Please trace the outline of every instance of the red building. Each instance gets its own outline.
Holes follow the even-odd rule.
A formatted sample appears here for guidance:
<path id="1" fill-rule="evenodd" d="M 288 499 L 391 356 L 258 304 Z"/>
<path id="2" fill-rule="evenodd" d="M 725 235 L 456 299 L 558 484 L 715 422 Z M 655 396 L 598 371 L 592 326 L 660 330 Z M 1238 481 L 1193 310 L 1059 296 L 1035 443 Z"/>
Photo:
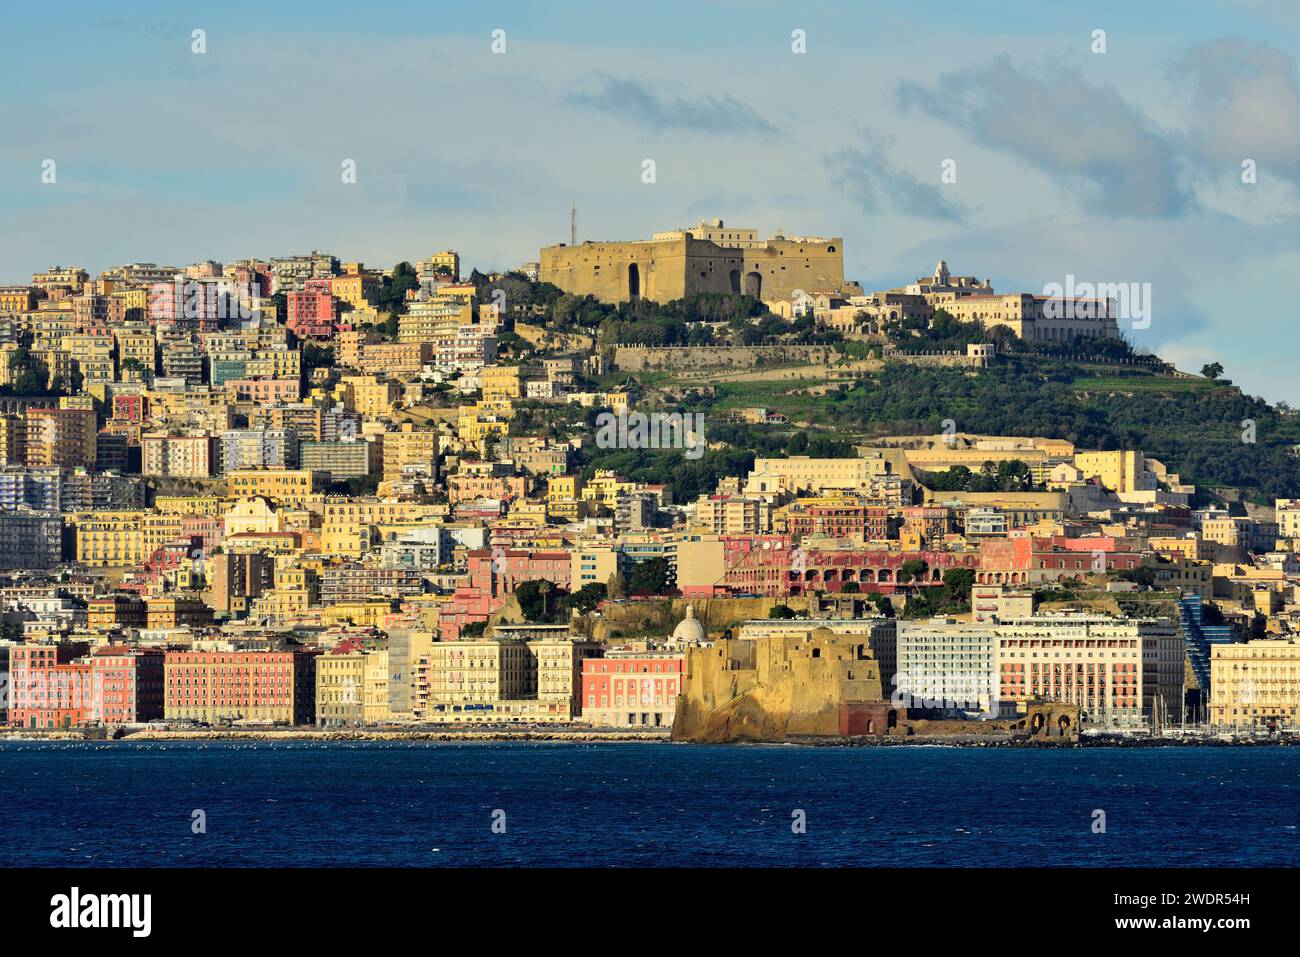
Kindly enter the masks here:
<path id="1" fill-rule="evenodd" d="M 91 663 L 79 660 L 90 648 L 84 641 L 58 644 L 23 644 L 10 647 L 10 695 L 9 726 L 31 729 L 52 729 L 86 724 L 92 707 L 93 696 Z"/>
<path id="2" fill-rule="evenodd" d="M 764 535 L 760 536 L 723 536 L 723 557 L 725 572 L 721 587 L 722 593 L 779 596 L 789 595 L 789 571 L 796 557 L 792 539 L 789 535 Z"/>
<path id="3" fill-rule="evenodd" d="M 1142 556 L 1123 540 L 1104 537 L 1068 538 L 1064 537 L 1039 538 L 1023 537 L 990 540 L 981 543 L 979 567 L 976 577 L 977 584 L 1032 584 L 1133 569 L 1142 564 Z"/>
<path id="4" fill-rule="evenodd" d="M 310 279 L 305 281 L 301 291 L 292 291 L 287 294 L 287 328 L 300 338 L 331 339 L 337 330 L 337 310 L 335 300 L 331 292 L 331 279 Z"/>
<path id="5" fill-rule="evenodd" d="M 455 590 L 450 599 L 438 605 L 438 630 L 442 641 L 457 640 L 466 625 L 485 621 L 505 604 L 506 597 L 526 581 L 547 580 L 567 591 L 571 585 L 571 557 L 568 551 L 534 551 L 498 548 L 473 550 L 467 554 L 467 582 Z"/>
<path id="6" fill-rule="evenodd" d="M 315 715 L 315 656 L 320 652 L 313 650 L 285 651 L 168 651 L 164 661 L 164 716 L 169 719 L 190 720 L 206 723 L 228 720 L 301 725 L 313 723 Z"/>
<path id="7" fill-rule="evenodd" d="M 815 501 L 806 503 L 795 502 L 790 507 L 787 517 L 787 532 L 800 538 L 817 535 L 863 541 L 869 537 L 883 539 L 888 537 L 888 509 L 870 507 L 856 502 L 837 502 L 833 504 Z M 877 513 L 872 516 L 871 529 L 875 534 L 868 536 L 868 512 Z M 878 522 L 879 513 L 884 513 L 884 523 Z"/>
<path id="8" fill-rule="evenodd" d="M 493 549 L 474 550 L 468 553 L 467 564 L 469 584 L 494 596 L 509 595 L 521 584 L 527 581 L 547 580 L 568 591 L 571 581 L 571 555 L 567 550 L 537 551 L 497 547 Z"/>
<path id="9" fill-rule="evenodd" d="M 493 596 L 488 590 L 473 586 L 461 586 L 456 589 L 449 600 L 438 605 L 438 615 L 437 626 L 440 640 L 447 641 L 458 640 L 464 628 L 468 625 L 480 622 L 487 622 L 491 616 L 505 604 L 505 596 Z"/>
<path id="10" fill-rule="evenodd" d="M 672 725 L 684 675 L 684 654 L 680 652 L 613 652 L 606 657 L 583 659 L 580 707 L 584 721 L 600 727 L 668 727 Z"/>
<path id="11" fill-rule="evenodd" d="M 124 646 L 102 646 L 91 657 L 94 696 L 91 720 L 109 724 L 144 722 L 164 718 L 164 654 L 161 650 L 137 649 Z"/>
<path id="12" fill-rule="evenodd" d="M 920 533 L 927 542 L 939 541 L 946 535 L 955 531 L 956 525 L 952 509 L 942 506 L 909 506 L 902 509 L 903 527 L 909 531 Z"/>
<path id="13" fill-rule="evenodd" d="M 798 595 L 816 592 L 843 593 L 851 583 L 859 593 L 879 592 L 888 595 L 901 588 L 905 590 L 916 586 L 941 584 L 945 571 L 952 569 L 978 569 L 981 557 L 976 551 L 955 552 L 926 550 L 905 552 L 879 549 L 807 549 L 796 556 L 789 578 L 789 594 Z M 903 565 L 919 560 L 925 563 L 925 570 L 909 580 L 899 582 L 899 573 Z"/>
<path id="14" fill-rule="evenodd" d="M 140 423 L 146 421 L 149 417 L 149 400 L 147 396 L 136 394 L 120 394 L 113 396 L 113 418 L 123 422 Z"/>

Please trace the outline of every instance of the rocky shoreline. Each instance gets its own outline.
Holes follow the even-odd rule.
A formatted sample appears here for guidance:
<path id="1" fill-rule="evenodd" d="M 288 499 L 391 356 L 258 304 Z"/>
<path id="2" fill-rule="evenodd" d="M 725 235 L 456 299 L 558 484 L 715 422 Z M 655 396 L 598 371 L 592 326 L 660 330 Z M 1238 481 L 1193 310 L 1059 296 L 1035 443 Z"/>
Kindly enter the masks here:
<path id="1" fill-rule="evenodd" d="M 427 729 L 392 730 L 286 728 L 278 729 L 145 729 L 115 734 L 72 731 L 15 731 L 0 735 L 0 740 L 123 741 L 302 741 L 328 743 L 335 742 L 401 741 L 539 741 L 600 743 L 659 742 L 668 740 L 669 730 L 640 732 L 636 731 L 599 730 L 589 731 L 530 729 Z"/>
<path id="2" fill-rule="evenodd" d="M 644 731 L 507 728 L 317 729 L 313 728 L 241 729 L 119 729 L 111 734 L 103 729 L 42 731 L 16 729 L 0 733 L 2 741 L 93 741 L 97 742 L 168 741 L 204 742 L 219 741 L 284 741 L 330 743 L 363 742 L 470 742 L 515 741 L 593 743 L 636 743 L 669 742 L 669 729 Z M 960 735 L 843 737 L 801 736 L 772 741 L 752 740 L 709 742 L 742 745 L 784 745 L 831 747 L 1075 748 L 1244 747 L 1264 746 L 1281 747 L 1300 745 L 1300 736 L 1261 737 L 1189 735 L 1181 737 L 1144 737 L 1113 734 L 1092 734 L 1077 740 L 1041 740 L 1023 736 Z"/>

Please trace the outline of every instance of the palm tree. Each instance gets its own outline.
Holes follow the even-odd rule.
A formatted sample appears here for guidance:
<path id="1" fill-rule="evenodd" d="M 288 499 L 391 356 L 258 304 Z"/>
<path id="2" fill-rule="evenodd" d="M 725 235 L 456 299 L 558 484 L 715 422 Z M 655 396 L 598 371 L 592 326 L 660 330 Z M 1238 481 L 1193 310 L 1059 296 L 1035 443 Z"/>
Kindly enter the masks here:
<path id="1" fill-rule="evenodd" d="M 539 583 L 538 589 L 543 601 L 543 620 L 547 620 L 549 616 L 547 608 L 547 595 L 552 591 L 552 586 L 550 582 L 544 580 Z"/>

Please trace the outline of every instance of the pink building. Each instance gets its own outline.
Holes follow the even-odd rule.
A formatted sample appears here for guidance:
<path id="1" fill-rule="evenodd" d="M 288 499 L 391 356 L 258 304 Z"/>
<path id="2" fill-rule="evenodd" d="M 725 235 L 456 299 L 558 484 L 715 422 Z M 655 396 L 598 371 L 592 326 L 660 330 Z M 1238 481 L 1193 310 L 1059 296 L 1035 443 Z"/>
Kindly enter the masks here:
<path id="1" fill-rule="evenodd" d="M 292 291 L 287 294 L 287 328 L 301 338 L 331 339 L 337 330 L 337 309 L 335 300 L 331 292 L 331 281 L 327 279 L 310 279 L 305 281 L 302 291 Z"/>
<path id="2" fill-rule="evenodd" d="M 583 721 L 598 727 L 670 727 L 674 721 L 676 701 L 681 690 L 684 673 L 684 652 L 622 652 L 614 651 L 601 658 L 588 658 L 583 661 L 580 707 Z"/>
<path id="3" fill-rule="evenodd" d="M 84 725 L 88 720 L 93 699 L 91 664 L 78 660 L 90 648 L 84 641 L 58 644 L 23 644 L 10 647 L 9 698 L 9 726 L 31 729 L 48 729 Z"/>
<path id="4" fill-rule="evenodd" d="M 164 653 L 160 650 L 135 649 L 124 646 L 102 646 L 90 657 L 94 695 L 90 720 L 110 724 L 136 723 L 160 719 L 164 716 Z"/>
<path id="5" fill-rule="evenodd" d="M 451 598 L 438 606 L 438 619 L 437 626 L 440 639 L 446 641 L 459 640 L 462 632 L 467 625 L 480 622 L 487 622 L 491 616 L 505 604 L 505 596 L 493 596 L 489 591 L 473 586 L 463 586 L 456 589 Z"/>
<path id="6" fill-rule="evenodd" d="M 571 584 L 571 557 L 568 551 L 529 551 L 497 547 L 470 551 L 467 556 L 467 583 L 455 590 L 450 600 L 439 605 L 438 629 L 442 640 L 457 640 L 465 626 L 477 622 L 484 622 L 504 604 L 507 596 L 526 581 L 547 580 L 568 591 Z"/>
<path id="7" fill-rule="evenodd" d="M 140 423 L 146 421 L 149 416 L 149 402 L 147 396 L 135 394 L 121 394 L 113 396 L 113 418 L 124 422 Z"/>
<path id="8" fill-rule="evenodd" d="M 299 401 L 301 394 L 301 381 L 295 377 L 285 379 L 250 379 L 228 380 L 224 383 L 226 390 L 235 401 L 249 401 L 261 404 L 273 404 L 277 402 L 291 403 Z"/>

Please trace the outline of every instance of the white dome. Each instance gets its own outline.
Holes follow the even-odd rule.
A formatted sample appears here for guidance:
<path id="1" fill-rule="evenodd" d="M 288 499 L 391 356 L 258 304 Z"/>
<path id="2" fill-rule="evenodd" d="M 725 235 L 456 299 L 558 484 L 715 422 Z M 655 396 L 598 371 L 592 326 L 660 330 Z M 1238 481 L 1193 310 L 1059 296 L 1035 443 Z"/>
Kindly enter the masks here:
<path id="1" fill-rule="evenodd" d="M 707 634 L 703 624 L 695 617 L 693 606 L 687 605 L 685 617 L 675 628 L 673 634 L 673 641 L 687 643 L 698 643 L 707 640 Z"/>

